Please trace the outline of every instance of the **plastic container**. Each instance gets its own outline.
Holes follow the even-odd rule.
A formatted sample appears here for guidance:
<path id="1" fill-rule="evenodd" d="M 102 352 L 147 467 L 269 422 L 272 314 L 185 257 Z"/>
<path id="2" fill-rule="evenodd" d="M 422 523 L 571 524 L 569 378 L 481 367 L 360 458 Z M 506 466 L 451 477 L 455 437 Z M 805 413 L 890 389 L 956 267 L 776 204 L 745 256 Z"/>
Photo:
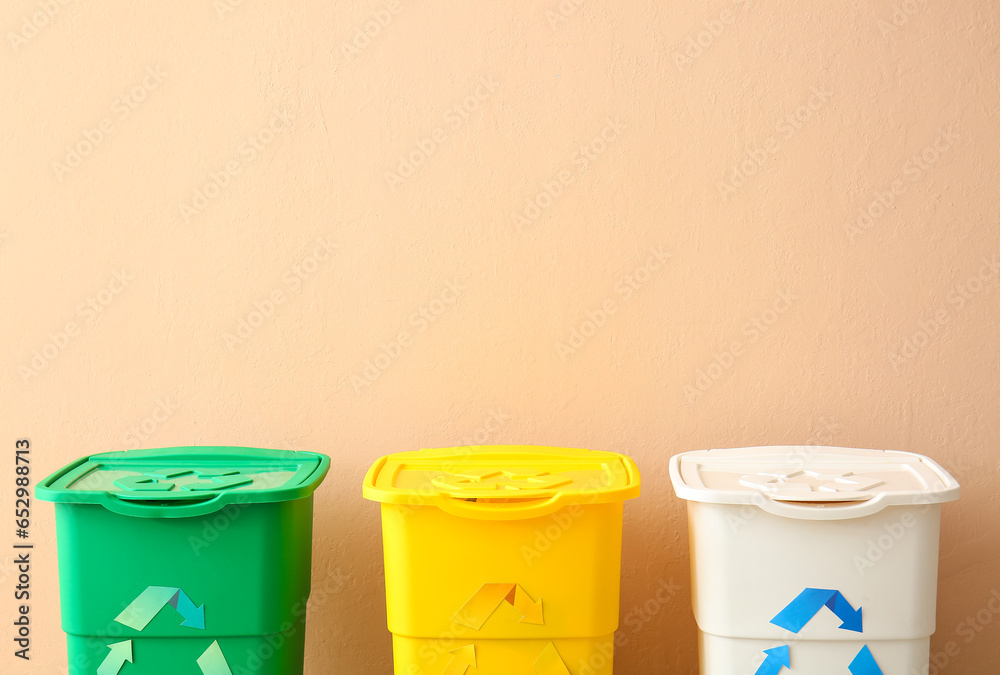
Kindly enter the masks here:
<path id="1" fill-rule="evenodd" d="M 529 446 L 478 446 L 400 453 L 378 460 L 365 477 L 364 497 L 382 503 L 388 625 L 393 637 L 396 675 L 463 675 L 473 667 L 475 675 L 611 675 L 614 632 L 618 627 L 623 501 L 639 495 L 640 477 L 634 462 L 623 455 L 596 451 Z"/>
<path id="2" fill-rule="evenodd" d="M 688 501 L 694 612 L 700 632 L 701 675 L 776 675 L 784 668 L 812 675 L 907 675 L 926 672 L 935 620 L 941 504 L 959 497 L 959 485 L 949 473 L 927 457 L 902 452 L 806 446 L 697 451 L 674 456 L 669 469 L 678 496 Z"/>
<path id="3" fill-rule="evenodd" d="M 285 675 L 302 673 L 306 608 L 310 587 L 313 493 L 328 471 L 330 458 L 316 453 L 224 447 L 189 447 L 100 454 L 81 459 L 52 475 L 36 487 L 37 498 L 55 502 L 63 627 L 68 637 L 69 675 L 176 675 L 183 673 L 210 675 Z"/>

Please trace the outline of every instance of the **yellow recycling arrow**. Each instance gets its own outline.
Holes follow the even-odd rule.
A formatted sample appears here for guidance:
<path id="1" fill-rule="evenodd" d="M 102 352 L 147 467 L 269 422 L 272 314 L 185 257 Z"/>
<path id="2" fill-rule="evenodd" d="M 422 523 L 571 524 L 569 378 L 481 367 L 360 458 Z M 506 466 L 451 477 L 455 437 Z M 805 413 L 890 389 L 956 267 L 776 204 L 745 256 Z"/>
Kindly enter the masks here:
<path id="1" fill-rule="evenodd" d="M 540 626 L 544 624 L 543 608 L 541 597 L 536 603 L 519 585 L 515 585 L 508 595 L 505 599 L 522 615 L 521 623 L 535 624 Z"/>
<path id="2" fill-rule="evenodd" d="M 471 599 L 452 617 L 452 621 L 475 630 L 480 630 L 487 620 L 499 607 L 505 601 L 512 605 L 523 616 L 519 622 L 540 625 L 544 624 L 544 617 L 542 600 L 534 601 L 518 584 L 496 584 L 490 583 L 483 585 Z"/>
<path id="3" fill-rule="evenodd" d="M 462 495 L 468 497 L 477 496 L 488 497 L 495 496 L 498 492 L 532 490 L 549 490 L 571 484 L 572 480 L 563 476 L 553 475 L 547 472 L 533 474 L 487 470 L 464 471 L 456 474 L 445 474 L 435 477 L 432 481 L 435 486 L 449 490 L 461 491 Z"/>
<path id="4" fill-rule="evenodd" d="M 448 652 L 453 655 L 451 660 L 445 669 L 443 675 L 465 675 L 469 667 L 477 668 L 477 663 L 475 646 L 471 644 Z"/>
<path id="5" fill-rule="evenodd" d="M 539 675 L 571 675 L 571 674 L 558 652 L 554 644 L 550 642 L 543 651 L 534 664 L 535 671 Z"/>

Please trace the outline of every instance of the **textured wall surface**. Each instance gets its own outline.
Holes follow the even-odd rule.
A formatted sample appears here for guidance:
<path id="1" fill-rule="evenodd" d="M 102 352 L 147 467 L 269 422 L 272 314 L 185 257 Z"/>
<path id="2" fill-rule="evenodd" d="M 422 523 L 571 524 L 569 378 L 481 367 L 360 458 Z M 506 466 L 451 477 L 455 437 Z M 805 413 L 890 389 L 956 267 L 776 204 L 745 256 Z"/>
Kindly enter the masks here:
<path id="1" fill-rule="evenodd" d="M 0 549 L 12 538 L 11 454 L 16 438 L 32 439 L 36 480 L 82 454 L 125 448 L 218 443 L 324 451 L 337 463 L 317 499 L 314 584 L 347 580 L 310 612 L 307 673 L 390 673 L 391 643 L 385 627 L 378 507 L 359 498 L 361 479 L 374 458 L 395 451 L 479 441 L 592 447 L 631 453 L 644 471 L 644 496 L 626 506 L 620 673 L 696 673 L 685 511 L 670 489 L 666 461 L 676 452 L 707 447 L 810 443 L 911 450 L 935 456 L 963 482 L 964 499 L 945 508 L 936 653 L 943 672 L 962 675 L 993 673 L 1000 658 L 998 499 L 1000 211 L 997 206 L 1000 7 L 989 0 L 658 2 L 595 0 L 483 3 L 398 0 L 361 2 L 222 0 L 158 3 L 9 0 L 0 11 L 0 317 L 2 439 Z M 61 673 L 66 653 L 59 623 L 52 507 L 35 504 L 34 660 L 3 672 Z M 11 664 L 12 576 L 8 562 L 1 569 L 2 664 Z"/>

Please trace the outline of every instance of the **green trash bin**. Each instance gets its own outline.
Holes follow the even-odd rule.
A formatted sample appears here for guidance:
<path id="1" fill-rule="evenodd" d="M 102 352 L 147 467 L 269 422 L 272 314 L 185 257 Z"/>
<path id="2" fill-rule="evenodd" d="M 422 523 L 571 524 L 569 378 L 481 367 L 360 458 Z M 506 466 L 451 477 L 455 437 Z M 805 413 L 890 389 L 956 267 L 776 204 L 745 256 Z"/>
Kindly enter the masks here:
<path id="1" fill-rule="evenodd" d="M 329 470 L 330 458 L 318 453 L 227 447 L 185 447 L 100 454 L 78 460 L 44 480 L 35 491 L 39 499 L 55 502 L 63 630 L 68 634 L 68 675 L 289 675 L 303 672 L 306 606 L 310 591 L 313 493 Z"/>

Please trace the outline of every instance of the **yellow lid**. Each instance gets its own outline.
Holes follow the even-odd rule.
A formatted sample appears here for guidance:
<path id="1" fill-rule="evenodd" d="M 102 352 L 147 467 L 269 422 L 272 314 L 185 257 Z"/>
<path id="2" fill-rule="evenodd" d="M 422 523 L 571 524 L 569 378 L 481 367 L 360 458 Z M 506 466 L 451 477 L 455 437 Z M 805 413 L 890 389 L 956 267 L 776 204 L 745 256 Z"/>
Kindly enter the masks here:
<path id="1" fill-rule="evenodd" d="M 467 446 L 398 453 L 379 459 L 365 477 L 364 498 L 384 503 L 418 506 L 435 506 L 454 514 L 474 518 L 504 520 L 536 517 L 573 504 L 609 503 L 638 497 L 640 489 L 640 477 L 635 463 L 627 456 L 609 452 L 539 446 Z"/>

